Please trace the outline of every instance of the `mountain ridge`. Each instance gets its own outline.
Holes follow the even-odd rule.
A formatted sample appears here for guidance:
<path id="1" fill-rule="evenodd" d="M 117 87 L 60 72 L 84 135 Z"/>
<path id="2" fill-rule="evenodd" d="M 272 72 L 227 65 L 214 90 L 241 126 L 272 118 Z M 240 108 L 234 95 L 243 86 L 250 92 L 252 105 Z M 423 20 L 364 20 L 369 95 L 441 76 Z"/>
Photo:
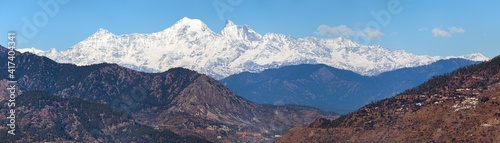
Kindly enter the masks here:
<path id="1" fill-rule="evenodd" d="M 161 73 L 145 73 L 122 67 L 117 64 L 104 63 L 87 66 L 78 66 L 70 64 L 60 64 L 48 58 L 39 56 L 29 53 L 17 53 L 15 61 L 17 65 L 16 72 L 19 90 L 21 92 L 36 90 L 44 90 L 59 97 L 68 98 L 79 98 L 91 102 L 103 104 L 130 113 L 135 120 L 143 125 L 160 129 L 168 129 L 175 133 L 183 135 L 191 135 L 203 138 L 210 141 L 223 142 L 232 142 L 246 140 L 262 141 L 271 140 L 273 135 L 283 133 L 286 129 L 309 122 L 318 117 L 335 118 L 336 115 L 313 108 L 290 106 L 273 106 L 257 104 L 238 96 L 214 79 L 206 75 L 184 68 L 173 68 Z M 7 60 L 7 54 L 1 54 L 0 59 Z M 1 47 L 0 53 L 6 53 L 7 49 Z M 0 65 L 0 69 L 7 69 L 6 65 Z M 6 85 L 6 81 L 2 80 L 0 85 Z M 6 73 L 0 73 L 4 78 Z M 219 135 L 223 139 L 216 139 Z"/>
<path id="2" fill-rule="evenodd" d="M 365 106 L 353 112 L 334 120 L 324 119 L 317 119 L 307 126 L 292 128 L 279 139 L 277 143 L 298 142 L 497 142 L 500 138 L 500 100 L 500 55 L 490 60 L 482 63 L 461 68 L 449 74 L 437 76 L 414 88 L 406 90 L 394 97 L 381 100 Z"/>
<path id="3" fill-rule="evenodd" d="M 480 63 L 462 59 L 450 59 L 446 60 L 440 60 L 428 65 L 399 69 L 383 73 L 376 76 L 363 76 L 351 71 L 339 69 L 323 64 L 306 64 L 286 66 L 275 69 L 268 69 L 258 73 L 243 72 L 243 73 L 232 75 L 219 81 L 231 90 L 241 96 L 257 103 L 272 104 L 276 105 L 287 104 L 294 104 L 312 106 L 324 110 L 344 114 L 351 112 L 371 102 L 394 96 L 398 93 L 418 85 L 424 82 L 432 77 L 450 72 L 461 67 Z"/>
<path id="4" fill-rule="evenodd" d="M 58 51 L 54 49 L 47 51 L 43 51 L 32 48 L 18 50 L 24 52 L 32 52 L 39 55 L 48 57 L 60 63 L 72 63 L 78 65 L 87 65 L 99 63 L 114 63 L 137 70 L 148 72 L 160 72 L 175 67 L 183 67 L 206 74 L 217 79 L 221 79 L 230 75 L 247 71 L 252 72 L 259 72 L 266 69 L 299 64 L 314 64 L 319 63 L 342 69 L 350 70 L 363 75 L 376 75 L 384 72 L 406 67 L 412 67 L 422 65 L 426 65 L 441 59 L 453 58 L 453 56 L 443 57 L 436 56 L 416 55 L 400 50 L 391 50 L 378 46 L 360 45 L 346 38 L 322 39 L 313 37 L 297 38 L 281 34 L 269 33 L 261 35 L 247 25 L 237 25 L 230 21 L 226 21 L 226 25 L 220 33 L 216 33 L 211 30 L 200 20 L 185 17 L 180 20 L 165 30 L 149 34 L 126 34 L 117 36 L 104 29 L 100 29 L 86 39 L 63 51 Z M 478 53 L 457 57 L 478 61 L 489 59 Z"/>
<path id="5" fill-rule="evenodd" d="M 97 103 L 93 103 L 76 98 L 63 98 L 52 95 L 44 91 L 30 91 L 20 95 L 17 99 L 17 103 L 16 108 L 21 110 L 17 110 L 16 125 L 18 129 L 16 136 L 12 136 L 5 134 L 0 134 L 0 141 L 5 142 L 173 142 L 177 142 L 181 143 L 188 142 L 209 142 L 193 136 L 181 136 L 168 130 L 156 130 L 152 127 L 145 126 L 138 123 L 126 112 L 114 109 L 106 105 Z M 0 111 L 8 112 L 9 109 L 1 107 Z M 7 132 L 4 126 L 0 130 Z M 2 114 L 1 117 L 6 118 L 6 115 Z M 5 100 L 0 103 L 7 103 Z"/>

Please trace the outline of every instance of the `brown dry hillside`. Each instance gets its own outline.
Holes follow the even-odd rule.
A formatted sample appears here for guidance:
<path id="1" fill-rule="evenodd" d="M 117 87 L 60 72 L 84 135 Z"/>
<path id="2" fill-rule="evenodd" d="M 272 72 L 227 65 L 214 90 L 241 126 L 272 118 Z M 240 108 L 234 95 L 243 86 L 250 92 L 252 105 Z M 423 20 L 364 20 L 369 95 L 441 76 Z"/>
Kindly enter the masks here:
<path id="1" fill-rule="evenodd" d="M 342 116 L 335 120 L 319 119 L 307 126 L 292 128 L 281 138 L 277 142 L 281 143 L 302 142 L 500 142 L 500 57 L 496 57 L 490 61 L 460 69 L 452 73 L 436 77 L 415 88 L 406 91 L 392 98 L 385 99 L 366 106 L 352 113 Z"/>
<path id="2" fill-rule="evenodd" d="M 98 103 L 129 114 L 136 123 L 150 127 L 157 130 L 168 130 L 180 135 L 190 135 L 216 142 L 272 142 L 274 135 L 280 135 L 292 127 L 305 125 L 321 117 L 334 119 L 339 116 L 332 113 L 327 113 L 315 108 L 294 105 L 278 106 L 256 104 L 237 95 L 213 78 L 184 68 L 174 68 L 161 73 L 149 73 L 139 72 L 112 64 L 105 63 L 86 66 L 80 66 L 57 63 L 45 57 L 41 57 L 30 53 L 16 53 L 16 78 L 18 90 L 25 92 L 39 90 L 58 97 L 67 98 L 76 98 L 93 103 Z M 0 62 L 7 63 L 7 49 L 0 46 Z M 0 101 L 7 100 L 7 92 L 0 92 Z M 0 87 L 6 87 L 8 81 L 0 79 Z M 7 64 L 0 65 L 1 70 L 7 71 Z M 8 72 L 0 72 L 0 77 L 7 77 Z M 8 106 L 0 106 L 0 110 L 4 109 Z M 37 132 L 30 126 L 25 127 Z"/>

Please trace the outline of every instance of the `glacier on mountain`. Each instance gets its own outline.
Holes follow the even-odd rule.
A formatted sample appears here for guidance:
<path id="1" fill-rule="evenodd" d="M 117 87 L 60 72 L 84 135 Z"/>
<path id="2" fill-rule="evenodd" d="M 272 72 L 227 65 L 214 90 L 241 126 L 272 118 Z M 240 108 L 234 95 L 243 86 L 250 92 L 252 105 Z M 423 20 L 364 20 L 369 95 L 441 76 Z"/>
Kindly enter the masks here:
<path id="1" fill-rule="evenodd" d="M 271 68 L 276 68 L 289 65 L 306 64 L 325 64 L 336 68 L 350 70 L 363 75 L 376 75 L 384 72 L 407 67 L 412 67 L 429 64 L 438 60 L 453 58 L 462 58 L 477 61 L 483 61 L 489 59 L 479 53 L 456 57 L 452 56 L 445 57 L 421 55 L 415 55 L 402 50 L 390 50 L 377 45 L 361 45 L 345 38 L 324 39 L 312 37 L 297 38 L 281 34 L 269 33 L 261 35 L 247 25 L 237 25 L 228 20 L 220 34 L 212 31 L 201 20 L 184 17 L 172 26 L 162 31 L 149 34 L 135 34 L 116 35 L 104 29 L 100 29 L 89 37 L 66 50 L 60 52 L 53 48 L 46 52 L 35 48 L 18 49 L 22 52 L 29 52 L 50 58 L 60 63 L 72 63 L 78 65 L 87 65 L 101 63 L 115 63 L 125 67 L 147 72 L 161 72 L 176 67 L 182 67 L 194 70 L 208 75 L 217 79 L 221 79 L 230 75 L 245 72 L 258 72 Z"/>

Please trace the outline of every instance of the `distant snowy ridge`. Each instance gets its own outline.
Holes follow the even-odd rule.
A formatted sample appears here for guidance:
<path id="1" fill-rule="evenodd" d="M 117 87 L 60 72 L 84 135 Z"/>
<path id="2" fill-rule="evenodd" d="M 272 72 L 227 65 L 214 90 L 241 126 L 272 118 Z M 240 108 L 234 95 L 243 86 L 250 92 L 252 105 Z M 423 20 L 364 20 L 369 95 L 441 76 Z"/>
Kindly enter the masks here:
<path id="1" fill-rule="evenodd" d="M 445 57 L 421 55 L 415 55 L 402 50 L 391 50 L 378 46 L 360 45 L 346 38 L 322 39 L 313 37 L 297 38 L 280 34 L 270 33 L 261 35 L 246 25 L 236 25 L 228 20 L 220 34 L 212 32 L 202 21 L 185 17 L 172 26 L 162 31 L 149 34 L 135 34 L 115 35 L 105 29 L 101 29 L 86 39 L 64 51 L 58 51 L 54 49 L 43 51 L 34 48 L 18 49 L 22 52 L 29 52 L 50 58 L 61 63 L 72 63 L 78 65 L 88 65 L 106 62 L 114 63 L 137 70 L 148 72 L 162 72 L 174 67 L 182 67 L 194 70 L 208 75 L 217 79 L 221 79 L 230 75 L 247 71 L 252 72 L 258 72 L 271 68 L 276 68 L 288 65 L 322 63 L 337 68 L 349 70 L 365 75 L 376 75 L 384 72 L 407 67 L 412 67 L 429 64 L 438 60 L 453 58 L 462 58 L 475 61 L 483 61 L 489 59 L 479 53 L 456 57 L 452 56 Z"/>

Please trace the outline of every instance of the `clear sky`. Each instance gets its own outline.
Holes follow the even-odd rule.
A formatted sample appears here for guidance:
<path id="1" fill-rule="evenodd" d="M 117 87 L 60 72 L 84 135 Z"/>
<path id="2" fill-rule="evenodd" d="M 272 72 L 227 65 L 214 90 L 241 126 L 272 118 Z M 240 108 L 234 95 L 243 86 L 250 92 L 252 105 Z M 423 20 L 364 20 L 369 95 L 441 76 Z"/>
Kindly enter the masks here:
<path id="1" fill-rule="evenodd" d="M 83 40 L 101 28 L 106 29 L 117 35 L 132 33 L 149 33 L 161 31 L 169 27 L 179 20 L 184 17 L 201 20 L 209 26 L 213 32 L 219 33 L 228 19 L 239 25 L 247 24 L 261 34 L 270 33 L 276 33 L 288 35 L 298 38 L 312 36 L 323 38 L 334 38 L 342 36 L 352 39 L 362 44 L 375 44 L 391 49 L 400 49 L 417 54 L 437 55 L 441 56 L 454 55 L 461 55 L 479 52 L 490 58 L 500 54 L 500 1 L 494 0 L 479 0 L 475 1 L 457 0 L 344 0 L 184 0 L 154 0 L 124 0 L 120 1 L 98 0 L 0 0 L 0 17 L 2 21 L 0 25 L 0 33 L 5 33 L 5 39 L 0 44 L 6 45 L 8 31 L 16 31 L 18 38 L 18 48 L 33 47 L 44 50 L 55 48 L 59 50 L 64 50 Z"/>

